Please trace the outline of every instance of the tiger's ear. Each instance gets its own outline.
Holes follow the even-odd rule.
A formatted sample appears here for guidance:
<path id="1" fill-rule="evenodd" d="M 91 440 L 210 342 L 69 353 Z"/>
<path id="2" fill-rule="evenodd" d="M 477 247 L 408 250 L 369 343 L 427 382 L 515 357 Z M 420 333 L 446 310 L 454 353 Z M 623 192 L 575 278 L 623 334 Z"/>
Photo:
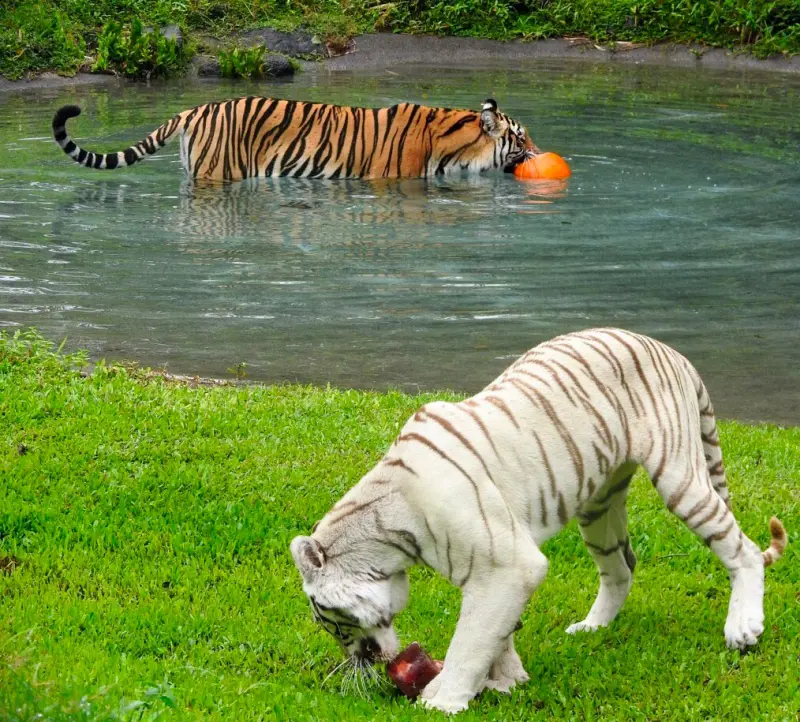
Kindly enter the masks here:
<path id="1" fill-rule="evenodd" d="M 494 136 L 500 132 L 500 120 L 497 111 L 498 107 L 496 101 L 492 99 L 488 99 L 483 103 L 481 115 L 481 125 L 484 132 Z"/>
<path id="2" fill-rule="evenodd" d="M 317 540 L 313 539 L 312 537 L 298 536 L 291 542 L 290 549 L 296 565 L 304 578 L 308 578 L 312 577 L 323 568 L 326 559 L 324 550 Z"/>

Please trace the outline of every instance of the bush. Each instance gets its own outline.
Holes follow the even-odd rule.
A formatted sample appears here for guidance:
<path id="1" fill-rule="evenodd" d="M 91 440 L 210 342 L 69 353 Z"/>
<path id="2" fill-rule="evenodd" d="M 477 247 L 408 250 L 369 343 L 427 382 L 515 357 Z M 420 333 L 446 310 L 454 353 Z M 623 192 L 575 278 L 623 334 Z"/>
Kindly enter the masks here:
<path id="1" fill-rule="evenodd" d="M 223 77 L 234 78 L 243 78 L 260 77 L 264 71 L 264 58 L 266 51 L 265 45 L 248 48 L 234 48 L 230 50 L 222 50 L 219 55 L 220 72 Z"/>
<path id="2" fill-rule="evenodd" d="M 92 68 L 96 72 L 109 71 L 135 77 L 165 76 L 181 71 L 185 68 L 188 58 L 180 43 L 173 39 L 163 36 L 160 32 L 145 28 L 141 21 L 134 19 L 126 31 L 119 22 L 109 21 L 104 27 L 98 39 L 97 59 Z"/>
<path id="3" fill-rule="evenodd" d="M 73 75 L 83 62 L 85 55 L 85 44 L 66 15 L 54 7 L 42 2 L 22 4 L 4 15 L 0 14 L 0 74 L 15 80 L 30 71 L 57 69 L 60 74 Z"/>

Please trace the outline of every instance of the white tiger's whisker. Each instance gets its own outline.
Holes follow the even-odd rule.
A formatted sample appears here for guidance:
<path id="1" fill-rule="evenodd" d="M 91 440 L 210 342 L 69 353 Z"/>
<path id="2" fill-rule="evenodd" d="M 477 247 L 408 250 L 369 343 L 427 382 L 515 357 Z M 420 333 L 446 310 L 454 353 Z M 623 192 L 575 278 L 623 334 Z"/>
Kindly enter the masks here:
<path id="1" fill-rule="evenodd" d="M 347 658 L 334 667 L 324 679 L 321 686 L 325 686 L 329 679 L 350 661 Z"/>

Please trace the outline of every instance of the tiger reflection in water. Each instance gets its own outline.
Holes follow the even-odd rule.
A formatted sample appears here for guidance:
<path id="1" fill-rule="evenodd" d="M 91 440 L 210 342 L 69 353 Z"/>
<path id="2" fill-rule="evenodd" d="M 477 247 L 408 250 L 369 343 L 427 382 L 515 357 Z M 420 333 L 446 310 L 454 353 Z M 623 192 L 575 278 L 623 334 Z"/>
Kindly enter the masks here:
<path id="1" fill-rule="evenodd" d="M 252 238 L 253 234 L 263 234 L 263 242 L 290 245 L 308 251 L 320 243 L 334 242 L 338 245 L 358 245 L 361 235 L 368 246 L 380 236 L 392 237 L 395 243 L 428 245 L 442 241 L 434 236 L 436 227 L 474 223 L 499 214 L 557 212 L 558 208 L 552 204 L 566 195 L 566 183 L 553 183 L 524 186 L 505 176 L 465 176 L 455 179 L 349 180 L 323 183 L 306 179 L 249 179 L 236 184 L 210 186 L 187 181 L 181 187 L 179 208 L 173 225 L 180 233 L 182 243 L 198 239 Z"/>

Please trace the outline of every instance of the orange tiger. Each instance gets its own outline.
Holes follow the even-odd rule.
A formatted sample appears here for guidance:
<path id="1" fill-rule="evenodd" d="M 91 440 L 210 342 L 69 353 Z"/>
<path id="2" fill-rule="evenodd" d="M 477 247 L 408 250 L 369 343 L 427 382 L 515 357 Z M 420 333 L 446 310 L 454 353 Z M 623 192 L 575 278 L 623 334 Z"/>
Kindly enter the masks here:
<path id="1" fill-rule="evenodd" d="M 476 173 L 500 168 L 511 172 L 520 162 L 540 152 L 520 123 L 500 112 L 494 99 L 485 100 L 481 112 L 429 107 L 408 103 L 377 109 L 340 106 L 253 96 L 202 105 L 179 113 L 141 141 L 121 152 L 97 153 L 82 149 L 67 136 L 66 121 L 82 112 L 76 105 L 64 106 L 57 111 L 52 122 L 55 141 L 77 164 L 98 169 L 113 169 L 131 165 L 156 152 L 177 135 L 180 139 L 180 156 L 189 177 L 216 181 L 237 181 L 252 177 L 282 176 L 329 179 L 423 177 L 460 171 Z"/>

